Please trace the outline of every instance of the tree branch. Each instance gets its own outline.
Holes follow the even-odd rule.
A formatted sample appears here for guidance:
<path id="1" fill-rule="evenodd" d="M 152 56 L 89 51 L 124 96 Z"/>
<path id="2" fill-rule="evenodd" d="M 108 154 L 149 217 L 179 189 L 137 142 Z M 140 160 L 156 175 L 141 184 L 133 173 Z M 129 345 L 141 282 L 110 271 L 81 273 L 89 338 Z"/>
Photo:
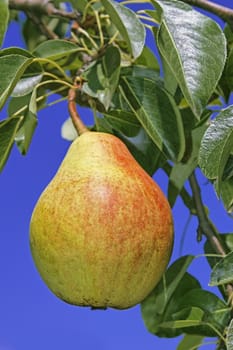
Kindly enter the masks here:
<path id="1" fill-rule="evenodd" d="M 182 0 L 183 2 L 196 7 L 200 8 L 216 15 L 224 21 L 228 23 L 231 28 L 232 30 L 233 28 L 233 9 L 226 7 L 222 5 L 217 4 L 211 1 L 205 0 Z"/>
<path id="2" fill-rule="evenodd" d="M 77 11 L 69 12 L 59 9 L 56 8 L 50 0 L 9 0 L 9 8 L 12 9 L 20 11 L 28 12 L 33 12 L 38 15 L 42 15 L 60 17 L 65 18 L 68 20 L 76 20 L 76 21 L 80 20 L 81 16 Z"/>

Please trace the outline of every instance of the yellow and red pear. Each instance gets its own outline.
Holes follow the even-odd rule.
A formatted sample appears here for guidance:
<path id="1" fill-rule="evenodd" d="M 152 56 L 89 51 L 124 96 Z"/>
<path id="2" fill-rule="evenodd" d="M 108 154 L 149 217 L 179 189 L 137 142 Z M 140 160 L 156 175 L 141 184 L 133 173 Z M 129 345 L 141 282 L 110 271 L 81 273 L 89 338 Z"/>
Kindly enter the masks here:
<path id="1" fill-rule="evenodd" d="M 173 243 L 173 221 L 170 207 L 166 198 L 157 184 L 142 168 L 136 161 L 121 140 L 111 134 L 87 131 L 77 138 L 71 145 L 57 173 L 39 198 L 32 215 L 30 229 L 30 241 L 32 254 L 37 268 L 44 281 L 54 294 L 63 300 L 71 304 L 103 308 L 110 307 L 120 309 L 128 308 L 141 302 L 151 291 L 159 281 L 169 261 Z"/>

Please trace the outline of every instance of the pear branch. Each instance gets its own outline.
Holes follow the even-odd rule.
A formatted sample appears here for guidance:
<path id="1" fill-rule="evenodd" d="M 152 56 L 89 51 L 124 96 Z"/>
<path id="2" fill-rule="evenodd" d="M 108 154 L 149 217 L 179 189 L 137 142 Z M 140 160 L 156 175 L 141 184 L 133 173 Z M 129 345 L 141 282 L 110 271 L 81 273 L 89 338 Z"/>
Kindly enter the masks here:
<path id="1" fill-rule="evenodd" d="M 226 254 L 226 252 L 218 237 L 218 233 L 212 223 L 209 219 L 206 213 L 205 207 L 202 200 L 200 187 L 197 180 L 195 173 L 192 173 L 189 179 L 190 186 L 192 190 L 194 203 L 196 210 L 198 221 L 198 228 L 197 230 L 198 234 L 204 234 L 207 238 L 215 252 L 223 256 L 223 258 Z M 233 287 L 231 284 L 226 284 L 226 291 L 230 302 L 232 303 Z"/>
<path id="2" fill-rule="evenodd" d="M 183 2 L 193 6 L 195 6 L 216 15 L 224 21 L 228 23 L 232 30 L 233 28 L 233 9 L 227 7 L 213 2 L 208 0 L 182 0 Z"/>
<path id="3" fill-rule="evenodd" d="M 74 85 L 74 88 L 69 89 L 68 96 L 68 109 L 74 126 L 78 134 L 80 135 L 88 131 L 88 129 L 84 124 L 81 119 L 76 107 L 76 94 L 78 89 L 80 89 L 81 85 L 81 81 L 76 81 Z"/>

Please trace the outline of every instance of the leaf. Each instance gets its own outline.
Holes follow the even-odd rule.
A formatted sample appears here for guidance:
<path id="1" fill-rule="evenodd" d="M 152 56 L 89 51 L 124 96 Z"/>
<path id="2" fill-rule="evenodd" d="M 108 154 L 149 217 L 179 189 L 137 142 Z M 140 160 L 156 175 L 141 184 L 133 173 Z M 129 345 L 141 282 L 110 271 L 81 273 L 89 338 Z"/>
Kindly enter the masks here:
<path id="1" fill-rule="evenodd" d="M 145 42 L 145 30 L 144 26 L 140 21 L 135 13 L 135 12 L 115 1 L 109 0 L 100 0 L 104 6 L 114 25 L 115 25 L 122 37 L 126 42 L 130 52 L 135 60 L 142 52 Z"/>
<path id="2" fill-rule="evenodd" d="M 88 70 L 83 76 L 87 81 L 83 85 L 82 90 L 90 96 L 97 98 L 104 106 L 107 111 L 110 106 L 113 96 L 118 85 L 119 78 L 120 74 L 120 51 L 115 47 L 111 46 L 106 49 L 105 54 L 100 61 L 99 61 Z"/>
<path id="3" fill-rule="evenodd" d="M 124 77 L 121 86 L 124 98 L 139 121 L 158 148 L 170 159 L 175 160 L 180 160 L 184 154 L 185 144 L 184 132 L 180 113 L 173 99 L 165 90 L 161 88 L 160 83 L 148 79 L 144 79 L 136 77 Z"/>
<path id="4" fill-rule="evenodd" d="M 170 205 L 173 206 L 175 203 L 177 196 L 183 188 L 185 182 L 197 166 L 198 164 L 198 157 L 201 141 L 204 133 L 207 128 L 206 123 L 202 123 L 192 130 L 190 138 L 187 143 L 188 147 L 191 143 L 192 147 L 192 150 L 187 161 L 185 162 L 181 162 L 174 164 L 169 178 L 168 193 L 168 197 Z"/>
<path id="5" fill-rule="evenodd" d="M 226 42 L 225 37 L 221 29 L 215 21 L 193 9 L 192 7 L 179 1 L 155 0 L 152 2 L 162 10 L 161 23 L 157 35 L 157 42 L 159 50 L 163 58 L 169 66 L 181 88 L 184 95 L 195 115 L 199 118 L 203 110 L 206 106 L 221 76 L 224 66 L 226 58 Z"/>
<path id="6" fill-rule="evenodd" d="M 233 281 L 233 252 L 230 252 L 217 263 L 212 270 L 211 274 L 211 278 L 209 284 L 211 286 L 216 286 L 225 284 L 230 283 Z"/>
<path id="7" fill-rule="evenodd" d="M 217 179 L 216 189 L 218 194 L 220 195 L 220 187 L 224 169 L 226 165 L 231 152 L 233 148 L 233 106 L 229 106 L 229 107 L 221 111 L 217 117 L 212 121 L 210 125 L 206 131 L 202 140 L 200 149 L 199 158 L 199 164 L 203 172 L 207 178 L 212 179 Z"/>
<path id="8" fill-rule="evenodd" d="M 37 125 L 37 119 L 36 115 L 37 111 L 36 96 L 36 89 L 27 97 L 29 97 L 27 109 L 25 111 L 24 115 L 23 124 L 17 133 L 15 139 L 15 141 L 21 153 L 24 155 L 26 154 L 28 150 L 31 143 L 32 138 Z"/>
<path id="9" fill-rule="evenodd" d="M 28 94 L 39 84 L 43 77 L 43 75 L 42 74 L 38 75 L 20 79 L 13 90 L 11 94 L 12 97 L 18 97 L 23 96 Z"/>
<path id="10" fill-rule="evenodd" d="M 177 350 L 194 350 L 198 349 L 198 347 L 202 345 L 202 342 L 204 337 L 202 336 L 196 335 L 192 335 L 189 334 L 185 335 L 179 344 L 177 348 Z"/>
<path id="11" fill-rule="evenodd" d="M 9 118 L 0 122 L 0 136 L 1 134 L 0 141 L 0 170 L 1 172 L 9 156 L 12 147 L 14 142 L 14 139 L 18 130 L 20 125 L 23 118 L 22 116 L 17 116 L 19 117 Z"/>
<path id="12" fill-rule="evenodd" d="M 228 213 L 232 213 L 233 211 L 233 178 L 228 179 L 230 180 L 226 180 L 221 183 L 221 198 L 226 209 Z"/>
<path id="13" fill-rule="evenodd" d="M 2 107 L 14 88 L 20 78 L 23 74 L 27 67 L 31 64 L 33 59 L 19 55 L 8 55 L 4 56 L 0 56 L 0 74 L 1 78 L 0 93 L 0 108 L 3 108 Z"/>
<path id="14" fill-rule="evenodd" d="M 62 67 L 67 67 L 70 69 L 74 67 L 75 67 L 75 60 L 76 62 L 76 66 L 79 66 L 81 61 L 80 62 L 77 56 L 77 55 L 80 50 L 80 48 L 75 44 L 71 42 L 69 42 L 65 40 L 59 40 L 57 39 L 53 40 L 45 41 L 39 45 L 33 50 L 33 54 L 37 57 L 46 58 L 56 62 Z"/>
<path id="15" fill-rule="evenodd" d="M 187 269 L 194 257 L 192 256 L 184 256 L 173 263 L 168 269 L 163 278 L 151 293 L 141 304 L 141 310 L 143 319 L 148 331 L 159 336 L 172 337 L 176 336 L 182 333 L 182 331 L 165 329 L 159 326 L 164 322 L 176 319 L 172 316 L 180 310 L 176 300 L 184 297 L 185 293 L 191 289 L 195 289 L 200 287 L 199 283 L 196 279 L 186 272 Z M 190 312 L 187 310 L 186 315 Z"/>
<path id="16" fill-rule="evenodd" d="M 7 28 L 9 16 L 8 1 L 9 0 L 2 0 L 0 3 L 0 45 L 1 47 L 5 36 L 5 35 Z"/>
<path id="17" fill-rule="evenodd" d="M 227 332 L 226 341 L 227 350 L 233 350 L 233 320 L 231 320 L 231 321 L 228 328 Z"/>
<path id="18" fill-rule="evenodd" d="M 161 327 L 168 328 L 183 328 L 181 329 L 188 327 L 198 326 L 202 324 L 202 319 L 204 315 L 204 311 L 197 307 L 191 307 L 189 314 L 185 320 L 179 320 L 175 321 L 165 322 L 161 324 Z"/>
<path id="19" fill-rule="evenodd" d="M 65 140 L 72 141 L 78 136 L 77 132 L 74 126 L 70 117 L 69 118 L 68 117 L 62 125 L 61 132 L 62 139 L 63 137 Z"/>
<path id="20" fill-rule="evenodd" d="M 145 46 L 142 51 L 140 55 L 135 61 L 135 65 L 144 66 L 147 68 L 153 69 L 159 73 L 160 71 L 160 66 L 158 61 L 156 57 L 152 51 L 146 46 Z"/>
<path id="21" fill-rule="evenodd" d="M 80 1 L 74 0 L 69 0 L 69 4 L 70 2 L 75 10 L 76 9 L 82 12 L 84 12 L 85 9 L 88 4 L 88 0 L 78 0 Z"/>

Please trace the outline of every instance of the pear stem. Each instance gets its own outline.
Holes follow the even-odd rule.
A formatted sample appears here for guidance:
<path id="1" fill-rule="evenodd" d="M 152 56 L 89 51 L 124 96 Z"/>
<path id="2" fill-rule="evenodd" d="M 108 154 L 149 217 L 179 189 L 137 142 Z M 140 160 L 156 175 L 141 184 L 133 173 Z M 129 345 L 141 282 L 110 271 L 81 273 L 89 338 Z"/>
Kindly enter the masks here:
<path id="1" fill-rule="evenodd" d="M 79 135 L 80 135 L 88 131 L 89 131 L 87 127 L 84 124 L 77 110 L 76 105 L 76 93 L 79 88 L 80 90 L 81 84 L 81 80 L 80 82 L 79 80 L 74 83 L 74 87 L 70 89 L 69 88 L 68 97 L 68 109 L 74 126 L 78 134 Z"/>

